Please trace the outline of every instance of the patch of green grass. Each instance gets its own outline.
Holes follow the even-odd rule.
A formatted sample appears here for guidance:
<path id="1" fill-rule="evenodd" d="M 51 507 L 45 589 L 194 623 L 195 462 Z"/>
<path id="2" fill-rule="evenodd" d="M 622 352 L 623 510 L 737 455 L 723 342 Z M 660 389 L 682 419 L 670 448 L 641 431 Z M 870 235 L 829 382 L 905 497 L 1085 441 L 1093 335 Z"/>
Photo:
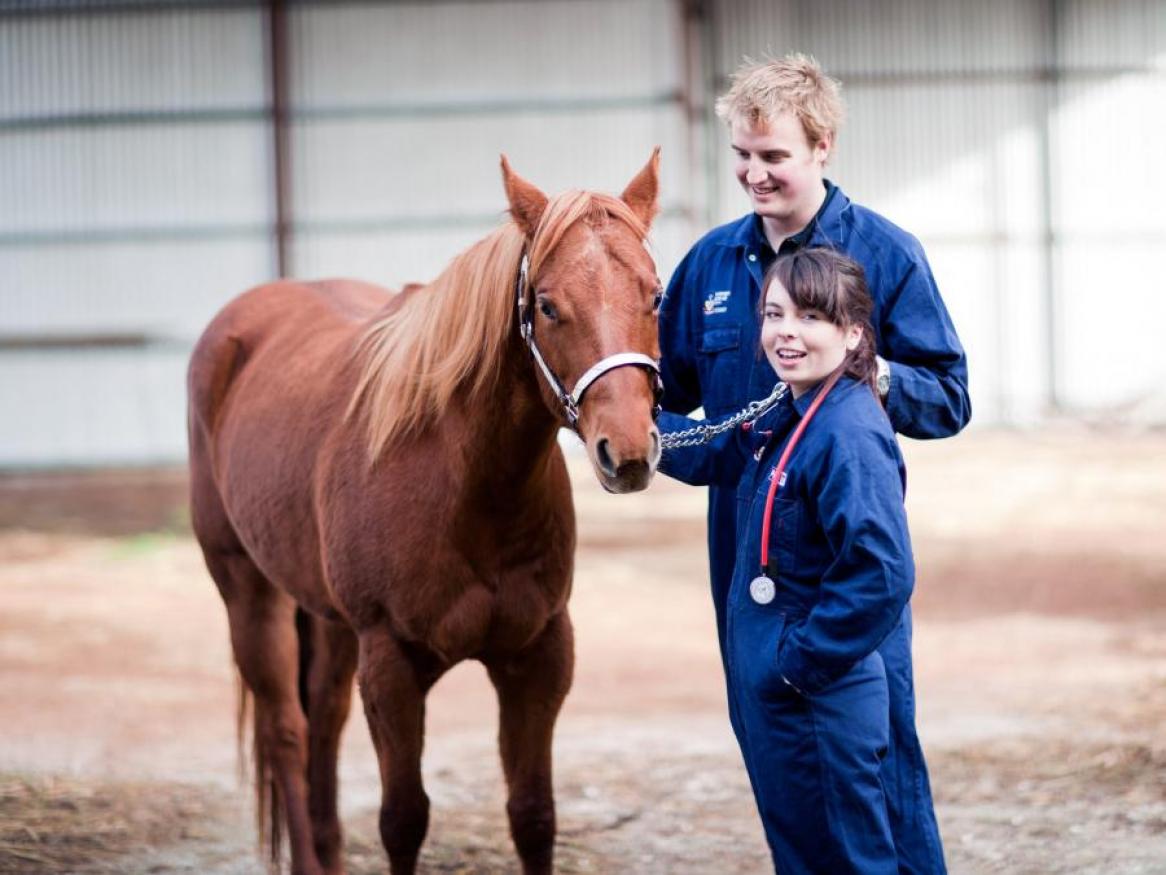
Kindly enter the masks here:
<path id="1" fill-rule="evenodd" d="M 180 534 L 166 530 L 161 531 L 140 533 L 115 539 L 110 550 L 110 558 L 116 560 L 130 560 L 145 557 L 170 548 L 183 538 Z"/>

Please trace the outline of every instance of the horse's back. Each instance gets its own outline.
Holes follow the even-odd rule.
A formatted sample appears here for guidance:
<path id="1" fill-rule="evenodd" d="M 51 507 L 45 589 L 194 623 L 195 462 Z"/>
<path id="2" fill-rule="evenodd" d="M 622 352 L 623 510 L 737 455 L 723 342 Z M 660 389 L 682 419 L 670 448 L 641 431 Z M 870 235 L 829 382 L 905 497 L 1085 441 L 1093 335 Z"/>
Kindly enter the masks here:
<path id="1" fill-rule="evenodd" d="M 313 339 L 329 334 L 356 334 L 361 324 L 391 300 L 389 292 L 377 286 L 352 280 L 331 280 L 311 283 L 281 281 L 259 286 L 245 292 L 228 302 L 209 323 L 194 347 L 188 373 L 190 413 L 208 426 L 213 423 L 236 377 L 259 351 L 273 344 L 298 349 L 297 358 L 312 355 Z"/>

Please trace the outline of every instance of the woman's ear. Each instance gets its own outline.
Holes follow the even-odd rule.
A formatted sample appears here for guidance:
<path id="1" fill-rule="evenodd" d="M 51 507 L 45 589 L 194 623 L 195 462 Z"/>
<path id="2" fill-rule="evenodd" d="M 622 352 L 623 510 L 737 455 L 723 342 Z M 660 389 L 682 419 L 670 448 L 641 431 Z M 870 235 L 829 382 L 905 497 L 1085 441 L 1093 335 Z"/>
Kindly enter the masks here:
<path id="1" fill-rule="evenodd" d="M 861 342 L 863 334 L 863 326 L 855 324 L 848 327 L 845 333 L 845 343 L 847 351 L 852 351 L 856 350 Z"/>

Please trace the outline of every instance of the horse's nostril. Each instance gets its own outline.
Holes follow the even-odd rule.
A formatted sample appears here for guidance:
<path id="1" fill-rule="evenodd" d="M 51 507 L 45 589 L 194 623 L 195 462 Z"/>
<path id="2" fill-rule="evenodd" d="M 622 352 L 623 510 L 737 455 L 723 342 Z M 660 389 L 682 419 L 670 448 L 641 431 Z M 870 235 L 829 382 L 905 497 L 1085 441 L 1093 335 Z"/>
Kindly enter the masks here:
<path id="1" fill-rule="evenodd" d="M 613 478 L 617 476 L 618 471 L 615 463 L 611 456 L 609 448 L 609 443 L 606 438 L 602 438 L 597 441 L 596 448 L 596 455 L 598 464 L 602 472 L 607 476 Z"/>

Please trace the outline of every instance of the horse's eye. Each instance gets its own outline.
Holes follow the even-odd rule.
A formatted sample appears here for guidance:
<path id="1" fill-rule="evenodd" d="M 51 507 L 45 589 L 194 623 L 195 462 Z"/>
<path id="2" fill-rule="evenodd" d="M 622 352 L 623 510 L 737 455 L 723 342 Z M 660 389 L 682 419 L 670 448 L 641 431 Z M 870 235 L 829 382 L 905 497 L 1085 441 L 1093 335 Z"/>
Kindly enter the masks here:
<path id="1" fill-rule="evenodd" d="M 549 320 L 553 321 L 557 319 L 557 312 L 554 306 L 546 298 L 540 298 L 537 305 L 540 313 Z"/>
<path id="2" fill-rule="evenodd" d="M 658 312 L 662 303 L 664 295 L 662 288 L 658 287 L 655 292 L 653 299 L 653 312 Z"/>

